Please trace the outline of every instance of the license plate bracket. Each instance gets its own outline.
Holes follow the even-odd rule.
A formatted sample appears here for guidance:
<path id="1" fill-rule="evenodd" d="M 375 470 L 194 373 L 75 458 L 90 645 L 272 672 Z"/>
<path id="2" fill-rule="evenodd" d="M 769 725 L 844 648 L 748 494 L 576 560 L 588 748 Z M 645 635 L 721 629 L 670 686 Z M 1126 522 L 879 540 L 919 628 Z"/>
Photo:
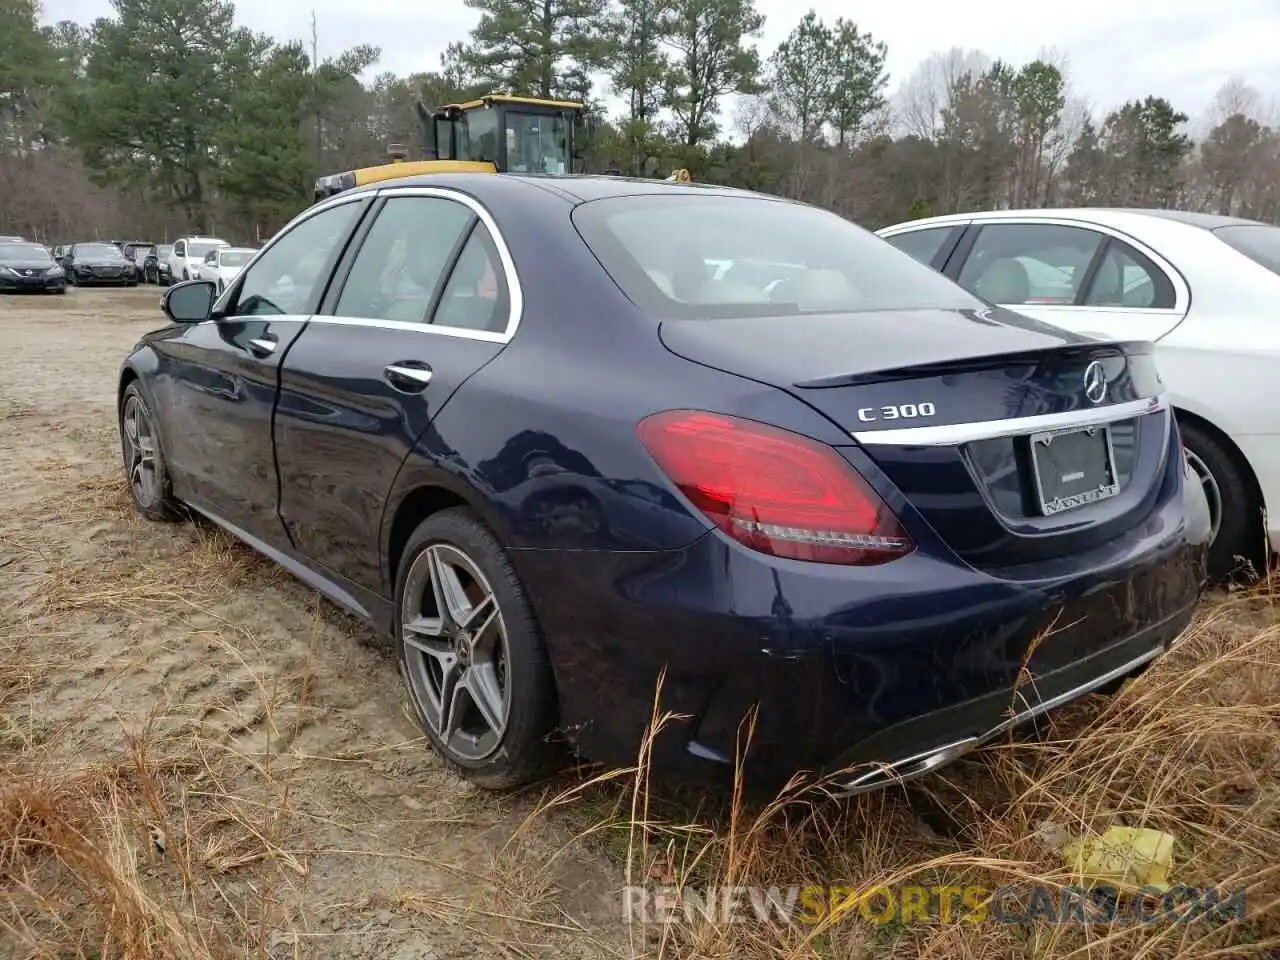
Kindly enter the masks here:
<path id="1" fill-rule="evenodd" d="M 1029 437 L 1031 464 L 1036 496 L 1042 515 L 1051 516 L 1111 498 L 1119 494 L 1119 485 L 1110 430 L 1105 426 L 1097 426 L 1036 433 Z"/>

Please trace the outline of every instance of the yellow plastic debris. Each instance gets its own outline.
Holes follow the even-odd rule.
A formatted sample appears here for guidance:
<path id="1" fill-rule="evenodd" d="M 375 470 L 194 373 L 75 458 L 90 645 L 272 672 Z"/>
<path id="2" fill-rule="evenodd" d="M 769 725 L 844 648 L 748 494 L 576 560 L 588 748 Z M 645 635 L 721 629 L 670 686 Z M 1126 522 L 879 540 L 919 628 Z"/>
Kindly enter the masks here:
<path id="1" fill-rule="evenodd" d="M 1164 892 L 1170 888 L 1169 876 L 1172 868 L 1173 835 L 1152 829 L 1112 826 L 1100 836 L 1066 844 L 1063 852 L 1066 865 L 1076 874 L 1077 882 L 1087 887 L 1102 885 L 1142 887 L 1152 887 Z"/>

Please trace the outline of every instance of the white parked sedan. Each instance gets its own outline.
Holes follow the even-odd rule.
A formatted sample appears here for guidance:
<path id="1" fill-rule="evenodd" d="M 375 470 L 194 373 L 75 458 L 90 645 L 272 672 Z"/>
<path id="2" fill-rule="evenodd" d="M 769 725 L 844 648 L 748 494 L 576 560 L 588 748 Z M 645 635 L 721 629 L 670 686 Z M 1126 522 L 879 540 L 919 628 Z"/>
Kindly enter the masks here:
<path id="1" fill-rule="evenodd" d="M 1213 514 L 1216 535 L 1209 562 L 1214 575 L 1227 574 L 1244 558 L 1259 566 L 1269 547 L 1280 548 L 1280 309 L 1280 227 L 1237 218 L 1159 210 L 1054 209 L 986 212 L 929 218 L 883 228 L 878 235 L 989 301 L 1077 333 L 1109 339 L 1156 341 L 1159 370 L 1177 414 L 1189 461 L 1201 477 Z"/>
<path id="2" fill-rule="evenodd" d="M 217 285 L 219 295 L 256 253 L 256 249 L 236 247 L 216 247 L 208 252 L 200 263 L 192 269 L 192 279 L 200 279 L 212 281 Z"/>

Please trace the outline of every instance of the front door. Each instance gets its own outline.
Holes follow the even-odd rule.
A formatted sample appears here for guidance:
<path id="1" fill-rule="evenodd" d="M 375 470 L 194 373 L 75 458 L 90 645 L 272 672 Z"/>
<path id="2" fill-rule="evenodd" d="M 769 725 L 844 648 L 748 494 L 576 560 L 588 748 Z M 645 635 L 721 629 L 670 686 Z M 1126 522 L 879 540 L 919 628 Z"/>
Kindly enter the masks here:
<path id="1" fill-rule="evenodd" d="M 157 379 L 158 402 L 182 411 L 173 421 L 195 425 L 187 434 L 166 438 L 174 482 L 180 497 L 269 544 L 283 542 L 277 515 L 277 478 L 273 456 L 271 423 L 278 387 L 279 366 L 323 294 L 324 284 L 367 202 L 348 202 L 319 210 L 278 236 L 217 306 L 210 321 L 185 327 L 157 344 L 161 365 Z"/>
<path id="2" fill-rule="evenodd" d="M 398 472 L 435 417 L 464 381 L 502 351 L 514 328 L 512 298 L 495 227 L 473 199 L 439 188 L 401 188 L 384 192 L 365 235 L 346 255 L 324 306 L 291 349 L 283 366 L 274 434 L 281 482 L 281 516 L 297 553 L 357 586 L 382 593 L 380 530 L 386 502 Z"/>

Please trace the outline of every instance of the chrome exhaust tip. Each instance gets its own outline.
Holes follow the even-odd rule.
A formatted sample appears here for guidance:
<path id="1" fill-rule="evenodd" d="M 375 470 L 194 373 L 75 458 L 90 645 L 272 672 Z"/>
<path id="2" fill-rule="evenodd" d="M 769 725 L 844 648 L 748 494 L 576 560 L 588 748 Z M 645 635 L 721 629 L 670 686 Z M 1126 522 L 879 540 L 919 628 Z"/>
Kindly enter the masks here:
<path id="1" fill-rule="evenodd" d="M 843 784 L 834 791 L 837 797 L 846 797 L 874 791 L 893 784 L 906 782 L 925 775 L 968 753 L 982 743 L 979 737 L 968 737 L 919 754 L 914 755 L 886 764 L 880 764 Z"/>

